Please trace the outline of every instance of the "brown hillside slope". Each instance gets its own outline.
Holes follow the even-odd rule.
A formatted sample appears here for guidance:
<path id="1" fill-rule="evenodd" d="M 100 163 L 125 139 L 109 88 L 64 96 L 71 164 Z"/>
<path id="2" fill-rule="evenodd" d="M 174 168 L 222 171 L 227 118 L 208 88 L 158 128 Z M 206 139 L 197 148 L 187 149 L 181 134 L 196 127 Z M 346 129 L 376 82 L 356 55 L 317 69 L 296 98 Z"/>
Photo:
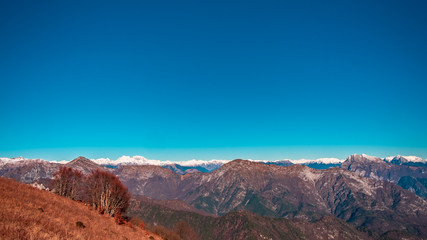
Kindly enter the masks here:
<path id="1" fill-rule="evenodd" d="M 149 232 L 134 226 L 118 225 L 115 223 L 113 218 L 98 214 L 95 210 L 90 210 L 83 204 L 54 194 L 50 192 L 37 189 L 31 186 L 20 183 L 10 179 L 0 178 L 0 239 L 149 239 L 152 235 L 156 240 L 161 238 Z M 81 228 L 75 225 L 78 221 L 82 222 L 85 227 Z"/>

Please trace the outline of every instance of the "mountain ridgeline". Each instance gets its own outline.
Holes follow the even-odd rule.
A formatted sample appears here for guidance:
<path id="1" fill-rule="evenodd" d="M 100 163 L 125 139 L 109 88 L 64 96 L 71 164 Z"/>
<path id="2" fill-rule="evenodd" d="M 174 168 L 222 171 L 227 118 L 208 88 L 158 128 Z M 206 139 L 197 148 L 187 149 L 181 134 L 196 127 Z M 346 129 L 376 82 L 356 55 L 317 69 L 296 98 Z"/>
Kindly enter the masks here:
<path id="1" fill-rule="evenodd" d="M 99 165 L 81 156 L 65 165 L 87 173 L 97 169 L 107 170 L 118 176 L 134 196 L 134 202 L 128 213 L 142 218 L 149 224 L 159 223 L 166 226 L 171 226 L 183 218 L 205 239 L 234 239 L 242 234 L 258 239 L 283 239 L 286 234 L 297 239 L 321 239 L 311 237 L 308 226 L 325 230 L 318 236 L 330 235 L 340 239 L 389 238 L 402 238 L 415 239 L 427 237 L 427 212 L 426 189 L 427 169 L 422 161 L 411 161 L 400 156 L 390 159 L 383 159 L 362 155 L 352 155 L 342 163 L 330 168 L 321 163 L 315 163 L 325 169 L 317 169 L 284 161 L 263 163 L 244 160 L 236 160 L 208 169 L 199 166 L 199 171 L 194 168 L 176 165 L 162 166 L 127 164 L 116 165 L 113 169 Z M 48 162 L 41 160 L 23 160 L 0 164 L 0 175 L 28 183 L 36 182 L 47 183 L 54 173 L 62 164 Z M 332 223 L 332 230 L 328 234 L 324 226 Z M 212 226 L 222 226 L 223 231 L 214 230 Z M 350 234 L 345 236 L 337 234 L 344 230 Z M 269 222 L 268 226 L 262 223 Z"/>
<path id="2" fill-rule="evenodd" d="M 296 165 L 285 167 L 241 160 L 235 160 L 210 173 L 198 173 L 181 176 L 168 169 L 152 166 L 127 166 L 120 169 L 116 173 L 134 195 L 142 195 L 157 199 L 178 199 L 198 209 L 214 215 L 222 216 L 228 213 L 241 210 L 252 212 L 262 216 L 279 218 L 300 219 L 305 219 L 309 221 L 316 221 L 327 215 L 333 215 L 350 223 L 357 228 L 364 229 L 380 234 L 385 234 L 390 231 L 406 231 L 427 236 L 427 202 L 414 194 L 390 182 L 366 178 L 341 168 L 333 168 L 325 170 L 312 169 L 306 166 Z"/>

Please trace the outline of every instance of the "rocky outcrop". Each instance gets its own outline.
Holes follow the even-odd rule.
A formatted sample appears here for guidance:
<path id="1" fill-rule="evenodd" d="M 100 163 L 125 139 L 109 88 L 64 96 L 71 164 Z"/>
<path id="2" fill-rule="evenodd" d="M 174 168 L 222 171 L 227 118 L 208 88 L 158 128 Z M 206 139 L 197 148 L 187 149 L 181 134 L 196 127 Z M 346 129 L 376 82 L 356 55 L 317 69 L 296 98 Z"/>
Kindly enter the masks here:
<path id="1" fill-rule="evenodd" d="M 346 159 L 346 161 L 341 164 L 341 168 L 343 168 L 356 173 L 361 176 L 367 177 L 379 180 L 389 181 L 394 183 L 398 183 L 401 177 L 406 176 L 411 176 L 417 178 L 427 178 L 427 169 L 422 167 L 417 167 L 405 165 L 398 165 L 386 162 L 382 159 L 374 157 L 368 156 L 363 154 L 361 155 L 352 155 Z"/>
<path id="2" fill-rule="evenodd" d="M 387 158 L 383 160 L 379 158 L 371 157 L 363 154 L 361 155 L 353 155 L 347 158 L 345 162 L 342 163 L 341 168 L 354 172 L 358 175 L 378 180 L 388 181 L 396 184 L 412 192 L 425 199 L 427 199 L 427 169 L 424 165 L 424 163 L 421 158 L 412 157 L 411 161 L 402 156 L 398 156 L 393 158 Z"/>

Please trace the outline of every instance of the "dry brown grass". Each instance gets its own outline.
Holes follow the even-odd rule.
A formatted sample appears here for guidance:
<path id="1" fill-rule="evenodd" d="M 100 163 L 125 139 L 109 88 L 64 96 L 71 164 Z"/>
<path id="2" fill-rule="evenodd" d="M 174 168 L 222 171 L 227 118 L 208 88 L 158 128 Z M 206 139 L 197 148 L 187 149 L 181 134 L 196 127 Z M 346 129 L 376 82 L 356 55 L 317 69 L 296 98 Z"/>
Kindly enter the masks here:
<path id="1" fill-rule="evenodd" d="M 43 190 L 39 190 L 31 186 L 20 183 L 10 179 L 0 178 L 0 239 L 150 239 L 150 235 L 157 239 L 161 239 L 159 236 L 135 226 L 123 225 L 117 225 L 112 217 L 100 215 L 95 210 L 91 210 L 82 203 L 71 200 Z M 85 227 L 83 228 L 76 225 L 78 221 L 82 222 Z"/>

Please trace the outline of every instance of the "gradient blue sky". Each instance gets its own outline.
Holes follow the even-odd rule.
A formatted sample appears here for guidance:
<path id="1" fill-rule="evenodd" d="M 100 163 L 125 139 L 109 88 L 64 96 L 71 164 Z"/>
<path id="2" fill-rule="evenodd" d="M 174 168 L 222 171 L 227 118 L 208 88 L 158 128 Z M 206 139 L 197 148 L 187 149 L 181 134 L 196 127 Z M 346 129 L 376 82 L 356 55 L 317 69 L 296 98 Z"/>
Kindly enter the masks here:
<path id="1" fill-rule="evenodd" d="M 142 155 L 152 159 L 164 160 L 253 158 L 262 159 L 335 157 L 343 158 L 353 153 L 365 153 L 380 156 L 403 154 L 427 158 L 427 10 L 427 1 L 132 1 L 102 1 L 95 3 L 72 1 L 2 1 L 0 9 L 0 156 L 54 159 L 70 159 L 82 155 L 92 158 L 105 157 L 116 158 L 122 155 Z"/>

